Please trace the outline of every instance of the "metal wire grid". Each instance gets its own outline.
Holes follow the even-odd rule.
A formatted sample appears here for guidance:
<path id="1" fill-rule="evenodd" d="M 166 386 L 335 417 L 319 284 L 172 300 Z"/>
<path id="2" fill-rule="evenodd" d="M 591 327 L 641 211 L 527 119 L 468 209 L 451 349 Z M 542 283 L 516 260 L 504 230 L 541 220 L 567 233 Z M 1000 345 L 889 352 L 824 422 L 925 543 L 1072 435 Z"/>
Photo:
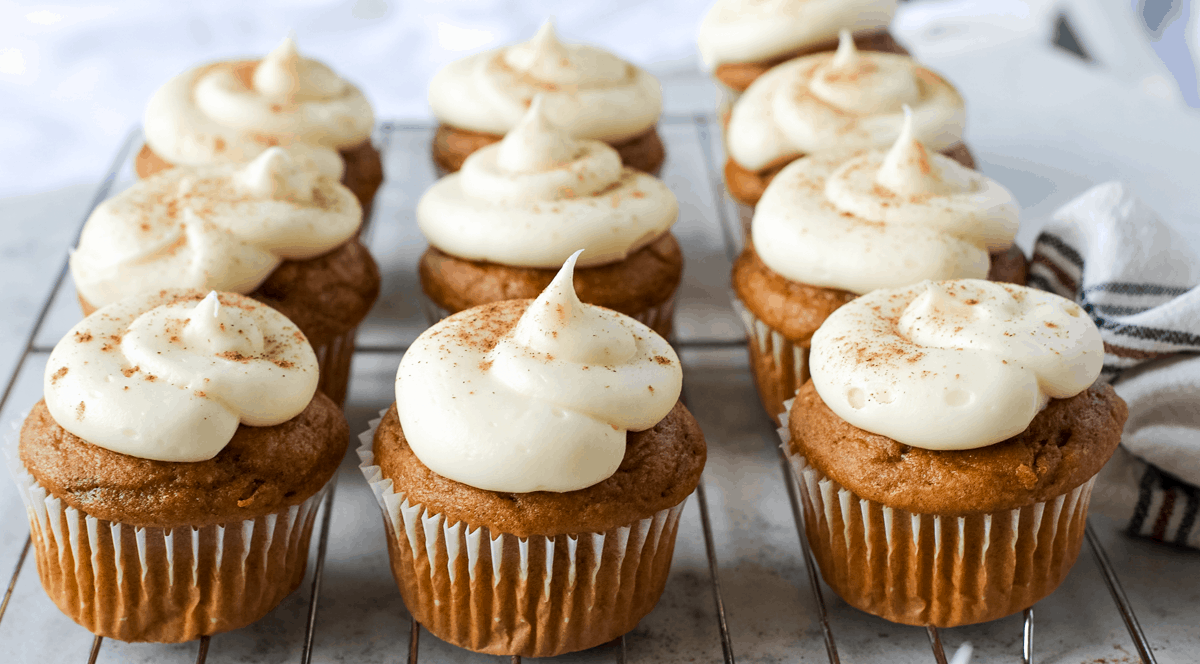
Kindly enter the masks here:
<path id="1" fill-rule="evenodd" d="M 712 206 L 716 211 L 727 258 L 732 262 L 740 251 L 741 231 L 733 222 L 721 175 L 722 170 L 713 149 L 714 118 L 707 115 L 664 116 L 662 124 L 693 125 L 702 148 L 713 197 Z M 833 664 L 841 663 L 816 566 L 804 532 L 804 518 L 792 469 L 781 449 L 771 441 L 779 455 L 782 478 L 786 488 L 829 661 Z M 1103 547 L 1089 525 L 1086 529 L 1086 538 L 1118 611 L 1143 662 L 1157 664 L 1152 650 Z M 323 502 L 301 656 L 301 664 L 307 664 L 311 661 L 337 476 Z M 719 582 L 718 567 L 705 487 L 702 479 L 696 491 L 715 611 L 722 648 L 721 662 L 734 664 L 735 658 Z M 0 396 L 0 412 L 6 406 L 23 368 L 31 355 L 49 353 L 53 348 L 36 345 L 36 339 L 65 280 L 68 262 L 64 259 L 53 285 L 42 305 L 13 370 Z M 122 168 L 140 141 L 141 133 L 136 128 L 128 135 L 106 173 L 79 225 L 109 194 Z M 380 124 L 375 139 L 385 156 L 396 132 L 428 132 L 430 125 L 388 123 Z M 31 546 L 28 536 L 14 564 L 14 569 L 0 604 L 0 618 L 2 622 Z M 1032 664 L 1034 625 L 1032 608 L 1024 612 L 1022 647 L 1022 661 Z M 710 349 L 745 346 L 745 340 L 732 341 L 695 339 L 675 342 L 677 348 Z M 926 630 L 934 660 L 939 664 L 946 664 L 947 660 L 937 628 L 929 625 Z M 419 661 L 420 624 L 411 620 L 408 663 L 415 664 Z M 355 353 L 403 353 L 407 345 L 360 345 Z M 202 637 L 197 644 L 196 664 L 205 664 L 209 647 L 209 637 Z M 96 663 L 105 637 L 95 636 L 88 654 L 88 664 Z M 618 664 L 626 663 L 626 642 L 623 636 L 615 642 L 614 657 Z M 519 663 L 521 656 L 512 656 L 510 662 Z M 682 399 L 688 402 L 686 387 Z"/>

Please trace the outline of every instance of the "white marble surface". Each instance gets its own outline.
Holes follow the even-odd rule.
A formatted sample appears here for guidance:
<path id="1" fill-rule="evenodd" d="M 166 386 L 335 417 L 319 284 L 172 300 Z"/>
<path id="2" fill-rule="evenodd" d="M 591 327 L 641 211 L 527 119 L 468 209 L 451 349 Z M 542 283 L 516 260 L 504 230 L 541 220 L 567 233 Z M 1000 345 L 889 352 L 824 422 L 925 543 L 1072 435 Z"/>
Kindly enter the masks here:
<path id="1" fill-rule="evenodd" d="M 986 171 L 1012 188 L 1027 211 L 1021 240 L 1027 247 L 1045 214 L 1089 185 L 1117 176 L 1130 181 L 1151 205 L 1199 237 L 1200 219 L 1196 204 L 1194 155 L 1200 152 L 1200 126 L 1195 118 L 1148 99 L 1067 57 L 1033 44 L 1009 43 L 991 50 L 928 59 L 959 85 L 969 102 L 968 139 Z M 711 447 L 706 481 L 733 643 L 739 662 L 824 661 L 824 650 L 770 429 L 761 416 L 741 349 L 684 352 L 688 390 Z M 386 662 L 402 660 L 408 648 L 408 619 L 388 571 L 378 511 L 353 462 L 347 459 L 340 476 L 314 655 L 318 662 Z M 682 338 L 735 338 L 741 333 L 727 305 L 728 264 L 718 223 L 719 179 L 706 169 L 702 139 L 691 122 L 672 122 L 662 128 L 670 156 L 664 177 L 681 198 L 680 234 L 687 260 L 679 323 Z M 52 281 L 90 195 L 86 189 L 72 189 L 53 195 L 0 203 L 5 232 L 0 250 L 0 376 L 7 375 L 37 306 Z M 387 153 L 387 178 L 370 243 L 385 272 L 385 293 L 365 327 L 361 343 L 405 342 L 423 328 L 415 298 L 415 260 L 423 246 L 411 213 L 417 196 L 431 180 L 425 131 L 399 131 Z M 1200 585 L 1200 554 L 1127 539 L 1114 518 L 1099 514 L 1093 522 L 1120 573 L 1161 663 L 1193 661 L 1200 650 Z M 720 650 L 695 499 L 684 511 L 676 560 L 662 603 L 628 638 L 630 662 L 720 661 Z M 1133 662 L 1137 658 L 1087 549 L 1063 587 L 1036 607 L 1039 662 Z M 0 660 L 17 662 L 84 661 L 92 637 L 59 614 L 41 591 L 32 561 L 28 561 L 0 630 Z M 931 662 L 923 630 L 893 626 L 849 608 L 826 591 L 843 662 Z M 247 629 L 213 638 L 210 661 L 277 662 L 298 660 L 308 585 L 262 621 Z M 357 357 L 348 413 L 355 430 L 389 401 L 398 355 L 374 354 Z M 990 624 L 944 631 L 947 646 L 973 641 L 979 662 L 1018 660 L 1021 621 L 1010 618 Z M 0 481 L 0 570 L 10 570 L 25 535 L 23 510 L 11 485 Z M 189 662 L 196 646 L 126 645 L 105 641 L 99 662 Z M 38 397 L 44 355 L 34 355 L 22 375 L 11 403 L 0 415 L 4 427 Z M 78 316 L 69 283 L 61 294 L 39 343 L 51 344 Z M 425 633 L 421 640 L 422 661 L 493 661 L 456 650 Z M 701 79 L 680 77 L 679 97 L 700 111 L 709 108 L 711 90 Z M 560 661 L 612 662 L 613 652 L 603 648 Z"/>

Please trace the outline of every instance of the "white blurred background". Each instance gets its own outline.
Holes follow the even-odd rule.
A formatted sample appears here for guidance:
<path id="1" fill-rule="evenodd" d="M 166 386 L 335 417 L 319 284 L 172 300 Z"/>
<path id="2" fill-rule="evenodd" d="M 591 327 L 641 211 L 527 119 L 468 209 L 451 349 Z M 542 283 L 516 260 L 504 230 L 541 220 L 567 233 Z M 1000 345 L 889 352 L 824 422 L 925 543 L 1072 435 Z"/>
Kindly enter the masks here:
<path id="1" fill-rule="evenodd" d="M 594 2 L 538 0 L 332 0 L 163 2 L 148 0 L 117 0 L 106 2 L 40 3 L 0 1 L 0 197 L 54 190 L 96 180 L 125 133 L 138 122 L 148 95 L 171 75 L 206 60 L 264 53 L 294 29 L 302 53 L 322 59 L 366 90 L 382 119 L 426 119 L 425 87 L 436 68 L 467 53 L 527 38 L 547 15 L 554 15 L 564 40 L 598 43 L 650 69 L 663 79 L 668 113 L 708 112 L 713 95 L 695 57 L 695 33 L 710 0 L 606 0 Z M 1091 67 L 1168 106 L 1198 108 L 1196 55 L 1200 53 L 1200 0 L 916 0 L 904 3 L 894 29 L 918 56 L 938 59 L 1004 46 L 997 54 L 1058 43 L 1082 55 Z"/>

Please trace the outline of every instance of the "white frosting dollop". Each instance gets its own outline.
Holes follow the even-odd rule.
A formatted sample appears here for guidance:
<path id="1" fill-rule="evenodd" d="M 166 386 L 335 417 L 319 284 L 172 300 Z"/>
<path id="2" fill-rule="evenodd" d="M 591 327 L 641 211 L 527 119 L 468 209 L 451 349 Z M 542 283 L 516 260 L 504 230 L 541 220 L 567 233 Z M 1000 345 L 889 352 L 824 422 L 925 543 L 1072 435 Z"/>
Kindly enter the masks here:
<path id="1" fill-rule="evenodd" d="M 122 454 L 162 461 L 193 462 L 212 458 L 229 443 L 239 424 L 268 427 L 288 421 L 306 409 L 318 384 L 318 364 L 313 350 L 299 330 L 282 314 L 249 298 L 230 293 L 166 290 L 128 298 L 99 310 L 73 327 L 51 352 L 44 377 L 44 397 L 49 412 L 61 427 L 90 443 Z"/>
<path id="2" fill-rule="evenodd" d="M 1094 323 L 1081 307 L 1065 298 L 1036 289 L 981 280 L 928 281 L 901 289 L 878 290 L 853 300 L 832 313 L 813 336 L 809 364 L 814 387 L 833 412 L 855 426 L 911 446 L 935 450 L 970 450 L 999 442 L 1024 431 L 1051 398 L 1069 398 L 1088 388 L 1099 377 L 1104 355 L 1103 341 Z"/>
<path id="3" fill-rule="evenodd" d="M 328 253 L 355 235 L 362 221 L 362 208 L 353 193 L 332 177 L 316 173 L 290 156 L 289 151 L 275 146 L 247 164 L 170 169 L 143 180 L 97 206 L 85 224 L 79 245 L 70 257 L 70 268 L 79 294 L 92 306 L 100 307 L 136 293 L 155 288 L 190 288 L 248 293 L 260 285 L 283 260 L 305 260 Z"/>
<path id="4" fill-rule="evenodd" d="M 299 55 L 292 37 L 286 37 L 278 47 L 259 60 L 224 61 L 204 65 L 175 76 L 155 92 L 147 106 L 144 119 L 145 139 L 153 151 L 174 165 L 200 165 L 249 162 L 271 146 L 288 146 L 318 166 L 324 174 L 339 178 L 343 165 L 337 151 L 369 141 L 374 122 L 373 110 L 362 92 L 322 63 Z"/>
<path id="5" fill-rule="evenodd" d="M 545 112 L 556 125 L 564 127 L 574 136 L 618 143 L 646 132 L 656 124 L 662 108 L 662 92 L 658 81 L 648 73 L 608 52 L 589 45 L 561 43 L 555 34 L 552 22 L 548 19 L 530 41 L 481 53 L 453 62 L 437 72 L 430 83 L 429 102 L 438 121 L 456 128 L 499 135 L 505 134 L 519 123 L 534 95 L 545 94 Z"/>
<path id="6" fill-rule="evenodd" d="M 580 266 L 601 265 L 619 261 L 667 233 L 678 216 L 678 200 L 661 180 L 623 165 L 617 151 L 601 141 L 573 138 L 545 115 L 546 96 L 538 95 L 519 123 L 500 142 L 478 150 L 468 157 L 460 171 L 442 178 L 423 195 L 417 207 L 417 219 L 422 231 L 432 245 L 456 257 L 524 267 L 556 268 L 581 246 L 585 251 Z"/>
<path id="7" fill-rule="evenodd" d="M 904 123 L 904 105 L 912 108 L 914 136 L 925 145 L 940 152 L 961 140 L 965 118 L 964 102 L 954 87 L 938 75 L 905 56 L 887 53 L 857 51 L 848 31 L 843 31 L 837 53 L 824 52 L 800 57 L 774 67 L 754 81 L 733 107 L 727 133 L 729 154 L 733 160 L 747 170 L 758 171 L 787 158 L 834 149 L 882 149 L 896 142 Z"/>
<path id="8" fill-rule="evenodd" d="M 999 183 L 940 154 L 929 151 L 913 135 L 911 114 L 891 150 L 857 151 L 836 150 L 804 157 L 788 165 L 770 182 L 755 210 L 751 230 L 753 245 L 767 267 L 792 281 L 862 294 L 878 288 L 899 287 L 927 279 L 982 278 L 989 274 L 989 253 L 1010 248 L 1019 225 L 1019 210 L 1012 194 Z"/>
<path id="9" fill-rule="evenodd" d="M 898 7 L 898 0 L 717 0 L 705 16 L 700 27 L 698 45 L 702 60 L 710 71 L 721 64 L 768 61 L 808 47 L 819 45 L 837 38 L 840 31 L 865 32 L 884 29 L 889 25 Z"/>
<path id="10" fill-rule="evenodd" d="M 682 376 L 680 362 L 669 344 L 648 327 L 617 312 L 580 302 L 572 289 L 575 256 L 571 256 L 546 291 L 526 307 L 526 301 L 509 301 L 486 305 L 455 314 L 424 332 L 405 353 L 398 370 L 396 386 L 397 410 L 407 443 L 422 462 L 441 476 L 485 490 L 520 493 L 539 491 L 567 492 L 587 488 L 613 475 L 624 457 L 627 432 L 650 429 L 669 413 L 680 395 Z"/>

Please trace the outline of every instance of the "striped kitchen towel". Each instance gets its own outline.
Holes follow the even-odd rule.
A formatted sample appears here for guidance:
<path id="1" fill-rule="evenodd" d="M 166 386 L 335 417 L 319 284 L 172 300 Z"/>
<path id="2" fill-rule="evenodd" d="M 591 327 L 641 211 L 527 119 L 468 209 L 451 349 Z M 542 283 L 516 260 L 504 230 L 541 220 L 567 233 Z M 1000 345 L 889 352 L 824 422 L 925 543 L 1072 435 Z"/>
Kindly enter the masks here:
<path id="1" fill-rule="evenodd" d="M 1130 406 L 1122 443 L 1131 454 L 1120 457 L 1138 465 L 1137 503 L 1129 505 L 1129 532 L 1171 543 L 1200 548 L 1200 373 L 1200 263 L 1191 244 L 1118 181 L 1094 187 L 1058 210 L 1036 241 L 1027 284 L 1076 300 L 1095 320 L 1105 343 L 1105 360 L 1100 380 L 1109 381 Z"/>

